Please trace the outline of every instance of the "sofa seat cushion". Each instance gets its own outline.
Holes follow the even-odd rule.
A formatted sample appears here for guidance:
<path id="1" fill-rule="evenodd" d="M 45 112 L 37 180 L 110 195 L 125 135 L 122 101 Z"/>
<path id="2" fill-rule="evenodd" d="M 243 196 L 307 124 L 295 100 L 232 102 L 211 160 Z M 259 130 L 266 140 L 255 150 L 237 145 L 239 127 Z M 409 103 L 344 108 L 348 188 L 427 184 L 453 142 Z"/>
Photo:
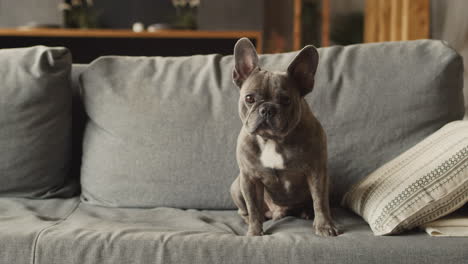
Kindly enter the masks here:
<path id="1" fill-rule="evenodd" d="M 338 225 L 344 229 L 344 234 L 334 238 L 321 238 L 312 233 L 312 221 L 288 217 L 275 222 L 271 221 L 266 222 L 264 227 L 267 235 L 260 237 L 247 237 L 242 235 L 246 232 L 246 226 L 235 211 L 204 211 L 167 208 L 144 209 L 96 207 L 92 205 L 81 203 L 77 209 L 65 220 L 43 231 L 39 238 L 36 253 L 36 264 L 71 263 L 110 263 L 114 264 L 123 263 L 246 263 L 405 263 L 465 263 L 468 258 L 468 238 L 433 238 L 420 231 L 414 231 L 401 236 L 375 237 L 366 223 L 359 217 L 344 209 L 334 209 L 333 213 Z"/>
<path id="2" fill-rule="evenodd" d="M 36 200 L 20 198 L 0 198 L 0 263 L 6 263 L 25 264 L 34 263 L 35 242 L 42 232 L 61 221 L 75 209 L 79 201 L 77 198 L 67 199 L 58 199 Z"/>

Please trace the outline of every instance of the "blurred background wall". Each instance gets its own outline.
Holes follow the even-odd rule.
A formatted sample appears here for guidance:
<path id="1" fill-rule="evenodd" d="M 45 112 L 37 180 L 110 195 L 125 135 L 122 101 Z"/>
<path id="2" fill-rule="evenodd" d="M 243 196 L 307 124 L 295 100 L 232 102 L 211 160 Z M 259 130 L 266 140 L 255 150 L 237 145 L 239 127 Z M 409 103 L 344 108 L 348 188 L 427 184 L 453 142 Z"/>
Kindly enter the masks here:
<path id="1" fill-rule="evenodd" d="M 0 27 L 12 27 L 21 26 L 33 21 L 37 21 L 38 23 L 51 24 L 62 24 L 62 19 L 61 14 L 58 9 L 58 5 L 62 1 L 58 0 L 0 0 Z"/>
<path id="2" fill-rule="evenodd" d="M 432 0 L 431 5 L 431 32 L 432 38 L 445 40 L 463 56 L 465 68 L 464 77 L 464 89 L 466 112 L 465 119 L 468 119 L 468 70 L 467 72 L 468 64 L 468 0 Z"/>
<path id="3" fill-rule="evenodd" d="M 206 30 L 263 30 L 263 0 L 201 0 L 198 10 L 198 23 L 199 29 Z M 172 4 L 171 0 L 94 0 L 95 7 L 99 14 L 99 20 L 102 26 L 106 28 L 130 28 L 134 22 L 141 22 L 147 25 L 155 23 L 170 23 L 174 16 L 175 10 Z M 0 0 L 0 27 L 13 27 L 22 26 L 32 22 L 44 24 L 62 24 L 62 17 L 58 7 L 62 0 Z"/>

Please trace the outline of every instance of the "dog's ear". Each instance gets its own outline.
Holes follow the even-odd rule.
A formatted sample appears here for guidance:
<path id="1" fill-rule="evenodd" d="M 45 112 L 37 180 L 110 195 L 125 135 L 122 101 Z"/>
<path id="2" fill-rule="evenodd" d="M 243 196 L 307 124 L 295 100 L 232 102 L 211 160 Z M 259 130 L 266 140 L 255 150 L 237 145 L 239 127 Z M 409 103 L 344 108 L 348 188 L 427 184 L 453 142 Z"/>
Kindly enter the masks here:
<path id="1" fill-rule="evenodd" d="M 234 59 L 235 63 L 232 76 L 233 76 L 233 80 L 236 85 L 240 88 L 242 84 L 257 67 L 258 69 L 258 56 L 256 52 L 255 48 L 248 38 L 241 38 L 236 42 L 234 49 Z"/>
<path id="2" fill-rule="evenodd" d="M 299 53 L 293 60 L 289 66 L 287 70 L 288 76 L 290 76 L 299 87 L 301 96 L 304 96 L 311 92 L 313 88 L 316 70 L 318 65 L 319 57 L 317 49 L 313 45 L 308 45 L 302 49 Z"/>

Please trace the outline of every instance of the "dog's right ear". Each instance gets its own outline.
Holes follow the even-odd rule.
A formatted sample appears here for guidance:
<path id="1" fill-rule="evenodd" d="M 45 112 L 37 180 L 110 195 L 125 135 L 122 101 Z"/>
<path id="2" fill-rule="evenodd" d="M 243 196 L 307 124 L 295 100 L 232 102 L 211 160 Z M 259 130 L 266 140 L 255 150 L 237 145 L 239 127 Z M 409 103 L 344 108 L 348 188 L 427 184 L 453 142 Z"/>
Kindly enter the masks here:
<path id="1" fill-rule="evenodd" d="M 235 63 L 232 76 L 233 76 L 233 80 L 236 85 L 241 89 L 242 84 L 257 67 L 258 69 L 258 56 L 256 52 L 255 48 L 248 38 L 243 38 L 239 39 L 235 45 L 234 50 L 234 59 Z"/>

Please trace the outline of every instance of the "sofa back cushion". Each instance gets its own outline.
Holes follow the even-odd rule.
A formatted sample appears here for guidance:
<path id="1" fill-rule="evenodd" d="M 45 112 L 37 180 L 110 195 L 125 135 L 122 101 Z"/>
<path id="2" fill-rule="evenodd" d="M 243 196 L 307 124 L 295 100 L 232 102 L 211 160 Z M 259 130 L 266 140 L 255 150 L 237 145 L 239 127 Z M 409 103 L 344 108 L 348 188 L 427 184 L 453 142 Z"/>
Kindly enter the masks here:
<path id="1" fill-rule="evenodd" d="M 122 207 L 150 207 L 161 206 L 208 209 L 234 209 L 229 192 L 230 185 L 238 173 L 235 155 L 236 138 L 241 126 L 238 116 L 237 103 L 239 92 L 231 80 L 233 56 L 208 55 L 185 57 L 104 57 L 92 63 L 80 77 L 85 108 L 89 117 L 84 138 L 81 175 L 82 201 L 98 205 Z M 463 69 L 460 56 L 440 41 L 421 41 L 369 44 L 319 49 L 320 59 L 314 91 L 306 98 L 315 114 L 322 123 L 328 135 L 329 169 L 332 202 L 338 202 L 349 186 L 381 165 L 409 148 L 450 121 L 460 119 L 463 115 L 462 76 Z M 285 71 L 296 52 L 260 56 L 260 63 L 265 69 Z"/>
<path id="2" fill-rule="evenodd" d="M 70 80 L 71 56 L 68 50 L 64 48 L 49 48 L 42 46 L 28 48 L 6 49 L 0 50 L 0 151 L 0 196 L 36 198 L 46 198 L 72 195 L 75 191 L 68 182 L 70 170 L 71 148 L 71 95 Z"/>

